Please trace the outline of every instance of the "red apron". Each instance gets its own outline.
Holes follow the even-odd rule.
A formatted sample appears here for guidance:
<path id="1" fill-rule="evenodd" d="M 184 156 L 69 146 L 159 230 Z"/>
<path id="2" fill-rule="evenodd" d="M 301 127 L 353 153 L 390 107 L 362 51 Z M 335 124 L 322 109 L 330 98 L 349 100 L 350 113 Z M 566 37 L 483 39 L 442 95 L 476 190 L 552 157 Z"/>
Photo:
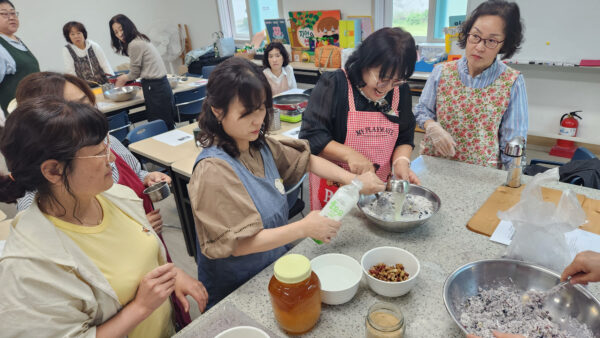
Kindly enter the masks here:
<path id="1" fill-rule="evenodd" d="M 381 180 L 386 181 L 388 176 L 391 171 L 391 159 L 399 133 L 399 125 L 388 120 L 381 112 L 363 111 L 356 111 L 352 87 L 348 79 L 348 98 L 349 108 L 347 122 L 347 131 L 344 145 L 349 147 L 360 153 L 373 163 L 377 163 L 380 167 L 376 174 Z M 311 173 L 309 178 L 310 186 L 310 194 L 311 210 L 319 210 L 323 208 L 339 187 L 339 183 L 326 180 L 318 176 Z M 394 115 L 398 116 L 397 108 L 399 101 L 399 87 L 393 88 L 393 97 L 391 106 L 394 111 Z M 332 162 L 349 171 L 349 166 L 345 163 L 333 161 Z"/>
<path id="2" fill-rule="evenodd" d="M 154 210 L 152 202 L 148 196 L 143 193 L 145 187 L 143 183 L 133 170 L 118 154 L 111 149 L 115 157 L 115 164 L 119 173 L 119 180 L 117 183 L 131 188 L 136 194 L 139 197 L 143 200 L 143 206 L 146 214 Z M 190 314 L 185 312 L 182 305 L 173 293 L 171 296 L 171 300 L 174 305 L 174 313 L 176 326 L 179 330 L 191 322 Z M 168 262 L 172 262 L 167 247 L 161 234 L 157 234 L 162 242 L 165 249 L 166 257 Z"/>

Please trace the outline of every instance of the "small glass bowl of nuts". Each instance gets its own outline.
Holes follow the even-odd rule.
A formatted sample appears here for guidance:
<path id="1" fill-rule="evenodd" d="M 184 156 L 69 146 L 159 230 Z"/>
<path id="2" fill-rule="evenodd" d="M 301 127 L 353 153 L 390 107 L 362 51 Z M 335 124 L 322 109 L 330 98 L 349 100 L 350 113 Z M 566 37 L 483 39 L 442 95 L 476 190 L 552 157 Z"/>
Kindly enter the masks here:
<path id="1" fill-rule="evenodd" d="M 375 292 L 380 295 L 388 297 L 395 297 L 403 295 L 409 292 L 415 286 L 420 269 L 420 265 L 418 259 L 411 253 L 403 249 L 395 247 L 378 247 L 368 251 L 362 256 L 361 263 L 369 287 Z"/>

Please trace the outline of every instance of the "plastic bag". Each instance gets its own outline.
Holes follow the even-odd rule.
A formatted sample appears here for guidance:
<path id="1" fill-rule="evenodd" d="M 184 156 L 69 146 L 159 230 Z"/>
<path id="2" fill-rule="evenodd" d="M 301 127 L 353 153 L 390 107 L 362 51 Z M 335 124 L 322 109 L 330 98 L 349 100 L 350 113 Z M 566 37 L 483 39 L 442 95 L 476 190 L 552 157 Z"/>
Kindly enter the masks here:
<path id="1" fill-rule="evenodd" d="M 535 263 L 560 273 L 570 263 L 571 258 L 564 234 L 576 228 L 585 222 L 586 216 L 579 202 L 575 193 L 570 190 L 564 190 L 558 206 L 551 202 L 544 202 L 542 195 L 541 186 L 545 184 L 558 181 L 558 167 L 543 173 L 536 175 L 531 182 L 526 185 L 521 195 L 521 200 L 508 211 L 498 211 L 498 217 L 503 220 L 512 222 L 515 232 L 511 243 L 506 250 L 505 257 Z"/>
<path id="2" fill-rule="evenodd" d="M 224 37 L 222 32 L 216 32 L 212 34 L 215 40 L 214 47 L 216 57 L 226 57 L 231 56 L 235 54 L 235 43 L 233 37 Z"/>

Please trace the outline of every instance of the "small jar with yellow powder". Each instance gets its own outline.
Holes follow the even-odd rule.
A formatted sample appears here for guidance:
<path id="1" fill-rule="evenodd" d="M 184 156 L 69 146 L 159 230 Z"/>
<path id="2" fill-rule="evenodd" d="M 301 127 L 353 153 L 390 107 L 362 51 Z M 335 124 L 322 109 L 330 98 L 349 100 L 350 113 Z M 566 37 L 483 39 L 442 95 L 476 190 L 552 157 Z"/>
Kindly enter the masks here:
<path id="1" fill-rule="evenodd" d="M 405 330 L 404 319 L 403 314 L 397 306 L 390 303 L 383 302 L 372 305 L 369 309 L 366 318 L 366 338 L 403 338 Z"/>
<path id="2" fill-rule="evenodd" d="M 275 262 L 274 269 L 274 275 L 271 279 L 268 288 L 275 317 L 281 328 L 291 334 L 301 334 L 307 332 L 312 329 L 319 319 L 321 311 L 321 307 L 320 282 L 318 276 L 311 269 L 310 261 L 305 256 L 297 254 L 288 254 L 280 258 Z"/>

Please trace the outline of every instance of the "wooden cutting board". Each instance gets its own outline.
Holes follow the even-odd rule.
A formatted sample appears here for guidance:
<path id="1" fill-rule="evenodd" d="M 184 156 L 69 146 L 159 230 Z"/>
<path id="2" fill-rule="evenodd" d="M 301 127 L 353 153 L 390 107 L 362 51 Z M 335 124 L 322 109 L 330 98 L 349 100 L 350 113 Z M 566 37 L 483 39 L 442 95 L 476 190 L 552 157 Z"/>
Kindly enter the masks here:
<path id="1" fill-rule="evenodd" d="M 518 188 L 511 188 L 504 186 L 499 186 L 475 214 L 467 223 L 467 228 L 474 232 L 488 236 L 492 235 L 500 221 L 497 216 L 497 212 L 507 210 L 520 201 L 521 195 L 524 185 Z M 588 198 L 586 196 L 577 194 L 577 197 L 583 208 L 587 216 L 588 223 L 580 227 L 581 229 L 595 233 L 600 235 L 600 201 Z M 562 191 L 542 187 L 542 193 L 544 201 L 549 201 L 558 204 L 562 195 Z"/>

